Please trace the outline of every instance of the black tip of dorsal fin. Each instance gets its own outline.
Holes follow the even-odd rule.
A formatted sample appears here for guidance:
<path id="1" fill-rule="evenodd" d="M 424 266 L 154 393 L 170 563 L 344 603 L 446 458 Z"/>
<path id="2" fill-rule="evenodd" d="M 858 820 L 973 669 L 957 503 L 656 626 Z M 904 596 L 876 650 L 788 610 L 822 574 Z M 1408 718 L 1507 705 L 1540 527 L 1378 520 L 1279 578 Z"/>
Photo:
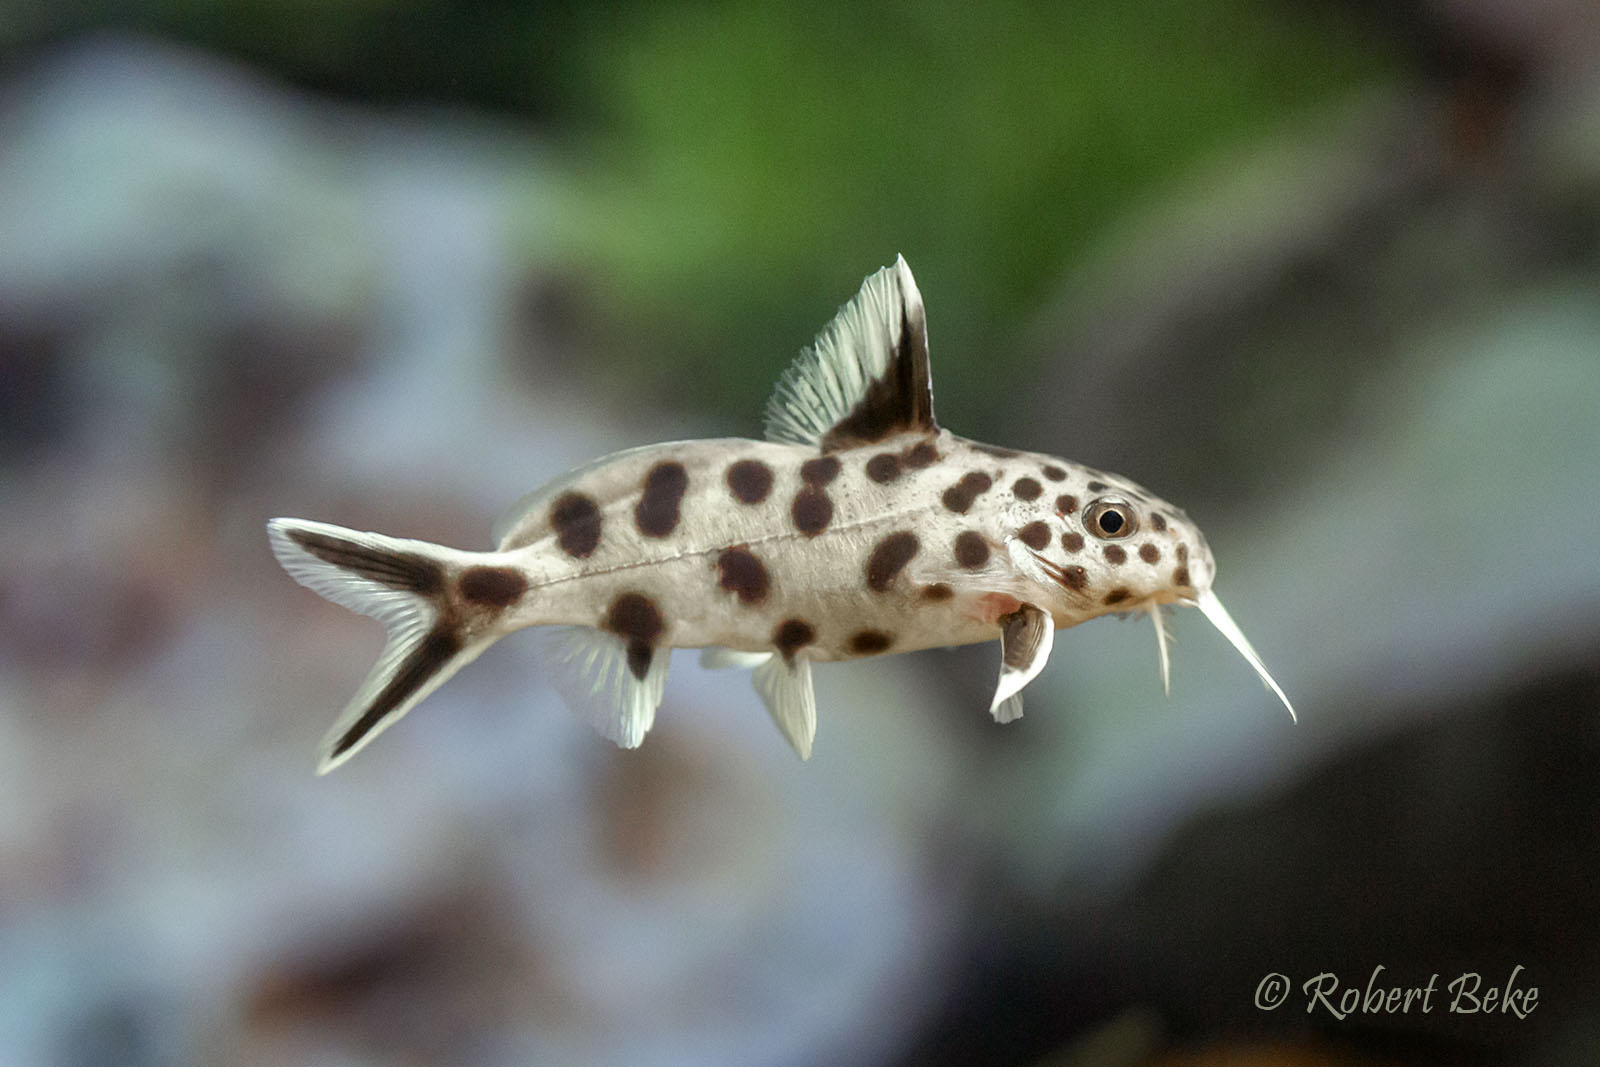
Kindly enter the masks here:
<path id="1" fill-rule="evenodd" d="M 895 336 L 894 326 L 899 330 L 884 373 L 870 383 L 847 416 L 835 423 L 818 441 L 825 452 L 870 443 L 913 429 L 935 430 L 924 308 L 917 287 L 902 256 L 891 269 L 899 275 L 897 323 L 890 322 L 890 336 Z"/>
<path id="2" fill-rule="evenodd" d="M 873 442 L 908 431 L 935 431 L 924 306 L 905 258 L 899 256 L 894 264 L 868 277 L 857 294 L 783 375 L 767 408 L 767 437 L 774 441 L 816 445 L 826 452 Z"/>

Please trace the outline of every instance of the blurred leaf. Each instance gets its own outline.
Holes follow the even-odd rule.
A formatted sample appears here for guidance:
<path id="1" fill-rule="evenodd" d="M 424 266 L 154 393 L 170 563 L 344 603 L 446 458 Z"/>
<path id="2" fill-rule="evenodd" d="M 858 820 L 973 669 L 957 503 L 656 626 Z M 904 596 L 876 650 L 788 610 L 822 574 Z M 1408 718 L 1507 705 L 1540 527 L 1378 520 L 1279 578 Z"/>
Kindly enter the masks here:
<path id="1" fill-rule="evenodd" d="M 917 272 L 929 309 L 942 412 L 975 408 L 963 395 L 979 388 L 1003 404 L 994 375 L 1019 372 L 1020 326 L 1076 254 L 1133 201 L 1178 176 L 1199 157 L 1260 137 L 1309 108 L 1383 75 L 1384 63 L 1347 27 L 1262 0 L 1135 0 L 1122 4 L 907 4 L 867 13 L 847 3 L 694 4 L 626 10 L 583 36 L 581 70 L 608 129 L 582 141 L 584 181 L 576 206 L 577 247 L 607 286 L 606 306 L 636 310 L 623 335 L 647 339 L 622 356 L 649 385 L 695 382 L 695 397 L 750 418 L 787 357 L 804 344 L 868 273 L 903 251 Z"/>

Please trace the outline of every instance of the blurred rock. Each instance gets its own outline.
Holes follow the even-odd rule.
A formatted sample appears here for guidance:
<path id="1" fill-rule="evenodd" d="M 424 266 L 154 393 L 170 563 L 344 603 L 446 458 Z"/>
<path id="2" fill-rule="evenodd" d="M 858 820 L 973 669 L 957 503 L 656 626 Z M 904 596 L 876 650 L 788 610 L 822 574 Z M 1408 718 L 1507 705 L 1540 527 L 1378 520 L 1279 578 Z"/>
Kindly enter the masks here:
<path id="1" fill-rule="evenodd" d="M 0 330 L 0 371 L 22 388 L 6 391 L 6 405 L 30 417 L 6 425 L 19 450 L 51 445 L 106 451 L 151 450 L 208 478 L 237 478 L 251 462 L 269 424 L 282 429 L 286 406 L 359 359 L 370 320 L 371 244 L 350 169 L 346 122 L 234 68 L 156 42 L 109 38 L 43 54 L 0 87 Z"/>

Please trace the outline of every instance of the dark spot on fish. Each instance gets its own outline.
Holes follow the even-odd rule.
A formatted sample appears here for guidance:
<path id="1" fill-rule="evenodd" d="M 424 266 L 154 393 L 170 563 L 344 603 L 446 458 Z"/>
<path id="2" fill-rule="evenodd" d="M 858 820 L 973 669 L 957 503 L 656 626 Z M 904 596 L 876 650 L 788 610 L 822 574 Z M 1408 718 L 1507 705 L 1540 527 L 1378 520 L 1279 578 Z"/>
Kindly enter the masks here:
<path id="1" fill-rule="evenodd" d="M 881 484 L 886 484 L 897 479 L 901 473 L 901 462 L 893 453 L 879 453 L 871 458 L 865 466 L 865 472 L 872 481 Z"/>
<path id="2" fill-rule="evenodd" d="M 850 650 L 856 654 L 865 655 L 880 653 L 888 649 L 893 644 L 893 637 L 881 631 L 871 630 L 862 630 L 853 635 L 850 639 Z"/>
<path id="3" fill-rule="evenodd" d="M 733 495 L 744 504 L 757 504 L 766 499 L 773 485 L 774 475 L 772 469 L 765 463 L 757 460 L 747 459 L 732 463 L 726 471 L 726 482 Z"/>
<path id="4" fill-rule="evenodd" d="M 1087 573 L 1084 567 L 1076 565 L 1070 565 L 1062 568 L 1062 584 L 1073 590 L 1083 590 L 1087 584 Z"/>
<path id="5" fill-rule="evenodd" d="M 1186 543 L 1181 543 L 1177 549 L 1176 555 L 1179 562 L 1184 563 L 1188 562 L 1189 549 Z"/>
<path id="6" fill-rule="evenodd" d="M 974 569 L 982 566 L 988 561 L 990 554 L 990 547 L 985 537 L 976 531 L 968 530 L 957 535 L 954 544 L 955 558 L 959 566 L 968 569 Z"/>
<path id="7" fill-rule="evenodd" d="M 463 571 L 458 580 L 458 588 L 462 597 L 468 602 L 503 609 L 519 600 L 527 589 L 527 579 L 518 571 L 509 567 L 474 566 Z"/>
<path id="8" fill-rule="evenodd" d="M 664 629 L 662 614 L 651 599 L 639 593 L 630 592 L 619 595 L 611 605 L 604 623 L 606 629 L 623 638 L 627 643 L 627 662 L 630 672 L 641 681 L 648 672 L 653 655 L 653 648 Z"/>
<path id="9" fill-rule="evenodd" d="M 866 567 L 866 583 L 873 592 L 887 592 L 898 574 L 920 549 L 917 536 L 909 531 L 900 531 L 889 535 L 877 544 L 869 557 Z"/>
<path id="10" fill-rule="evenodd" d="M 1190 587 L 1191 583 L 1188 568 L 1184 566 L 1177 567 L 1173 574 L 1173 583 L 1178 586 L 1185 587 Z"/>
<path id="11" fill-rule="evenodd" d="M 1102 601 L 1106 605 L 1114 605 L 1122 602 L 1128 599 L 1132 594 L 1127 588 L 1121 587 L 1117 587 L 1106 594 Z"/>
<path id="12" fill-rule="evenodd" d="M 626 661 L 630 672 L 638 679 L 642 681 L 648 674 L 655 653 L 651 646 L 631 642 L 626 649 Z"/>
<path id="13" fill-rule="evenodd" d="M 341 735 L 329 753 L 331 759 L 349 751 L 460 651 L 463 643 L 454 627 L 437 626 L 406 656 L 392 677 L 357 720 Z"/>
<path id="14" fill-rule="evenodd" d="M 952 587 L 944 583 L 936 583 L 923 587 L 920 595 L 926 600 L 936 602 L 946 601 L 952 599 L 955 593 Z"/>
<path id="15" fill-rule="evenodd" d="M 748 606 L 761 603 L 767 596 L 770 586 L 770 579 L 766 568 L 760 560 L 744 546 L 735 546 L 722 551 L 717 560 L 720 587 L 736 594 L 741 603 Z"/>
<path id="16" fill-rule="evenodd" d="M 794 499 L 791 510 L 792 519 L 798 531 L 809 537 L 814 537 L 823 532 L 830 522 L 833 514 L 833 506 L 825 491 L 807 485 L 798 491 Z"/>
<path id="17" fill-rule="evenodd" d="M 1160 551 L 1158 547 L 1151 543 L 1144 543 L 1139 550 L 1139 555 L 1142 560 L 1147 563 L 1153 564 L 1159 561 L 1160 557 Z"/>
<path id="18" fill-rule="evenodd" d="M 805 484 L 819 488 L 825 487 L 833 481 L 840 472 L 841 464 L 837 457 L 829 455 L 808 460 L 801 465 L 800 472 L 801 479 Z"/>
<path id="19" fill-rule="evenodd" d="M 1027 524 L 1019 530 L 1017 536 L 1026 545 L 1036 551 L 1041 550 L 1047 545 L 1050 539 L 1050 531 L 1048 525 L 1042 521 L 1036 521 Z"/>
<path id="20" fill-rule="evenodd" d="M 929 441 L 923 441 L 901 452 L 901 460 L 905 466 L 916 469 L 928 467 L 939 459 L 939 455 L 933 443 Z"/>
<path id="21" fill-rule="evenodd" d="M 1075 495 L 1064 494 L 1057 497 L 1056 504 L 1056 508 L 1059 513 L 1063 515 L 1069 515 L 1074 513 L 1078 510 L 1079 503 Z"/>
<path id="22" fill-rule="evenodd" d="M 1022 477 L 1015 482 L 1012 488 L 1013 494 L 1019 499 L 1025 501 L 1032 501 L 1038 498 L 1043 491 L 1041 483 L 1030 477 Z"/>
<path id="23" fill-rule="evenodd" d="M 814 628 L 808 623 L 799 619 L 791 618 L 783 621 L 775 628 L 772 639 L 774 645 L 787 662 L 792 662 L 795 654 L 802 648 L 813 643 L 816 636 Z"/>
<path id="24" fill-rule="evenodd" d="M 1103 550 L 1104 557 L 1109 563 L 1116 564 L 1121 564 L 1125 562 L 1127 557 L 1126 551 L 1120 545 L 1106 545 Z"/>
<path id="25" fill-rule="evenodd" d="M 1087 483 L 1087 489 L 1092 492 L 1098 492 L 1106 490 L 1109 486 L 1104 482 L 1096 480 L 1092 480 Z"/>
<path id="26" fill-rule="evenodd" d="M 1070 531 L 1063 534 L 1062 539 L 1063 548 L 1068 552 L 1075 553 L 1081 550 L 1084 545 L 1084 538 L 1082 534 L 1075 531 Z"/>
<path id="27" fill-rule="evenodd" d="M 1152 513 L 1151 518 L 1151 524 L 1153 529 L 1158 532 L 1164 532 L 1167 528 L 1167 520 L 1161 513 Z"/>
<path id="28" fill-rule="evenodd" d="M 593 553 L 601 538 L 601 515 L 597 503 L 591 498 L 578 492 L 568 492 L 557 498 L 552 504 L 549 519 L 563 551 L 574 558 L 585 558 Z"/>
<path id="29" fill-rule="evenodd" d="M 443 568 L 436 562 L 415 553 L 385 550 L 348 538 L 301 529 L 291 528 L 284 531 L 287 537 L 307 552 L 326 562 L 366 579 L 394 589 L 429 597 L 438 594 L 444 587 Z"/>
<path id="30" fill-rule="evenodd" d="M 978 443 L 971 443 L 971 447 L 976 451 L 999 458 L 1012 458 L 1023 454 L 1017 450 L 1004 447 Z"/>
<path id="31" fill-rule="evenodd" d="M 1054 465 L 1048 465 L 1043 468 L 1042 472 L 1048 480 L 1058 482 L 1064 480 L 1067 476 L 1067 472 L 1061 467 Z"/>
<path id="32" fill-rule="evenodd" d="M 675 461 L 664 461 L 653 466 L 646 476 L 642 494 L 635 511 L 636 523 L 641 533 L 648 537 L 660 538 L 669 535 L 680 521 L 680 505 L 688 484 L 688 474 L 683 464 Z"/>
<path id="33" fill-rule="evenodd" d="M 616 597 L 609 609 L 605 624 L 606 629 L 632 641 L 653 644 L 663 631 L 663 621 L 660 611 L 650 598 L 637 592 L 627 592 Z"/>
<path id="34" fill-rule="evenodd" d="M 964 514 L 970 509 L 977 496 L 987 491 L 992 487 L 993 481 L 988 475 L 980 472 L 971 472 L 964 475 L 958 483 L 945 491 L 942 496 L 942 502 L 946 508 L 958 514 Z"/>

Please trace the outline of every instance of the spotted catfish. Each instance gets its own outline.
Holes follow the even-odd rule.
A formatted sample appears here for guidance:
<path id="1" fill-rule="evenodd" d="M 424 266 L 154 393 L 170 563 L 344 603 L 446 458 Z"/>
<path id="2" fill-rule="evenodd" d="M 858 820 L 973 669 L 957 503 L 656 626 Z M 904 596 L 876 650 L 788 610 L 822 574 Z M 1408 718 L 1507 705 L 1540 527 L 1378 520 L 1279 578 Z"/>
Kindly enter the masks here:
<path id="1" fill-rule="evenodd" d="M 990 711 L 1002 723 L 1021 715 L 1021 690 L 1044 668 L 1056 630 L 1111 612 L 1146 611 L 1155 619 L 1163 685 L 1169 673 L 1162 607 L 1196 604 L 1286 705 L 1290 704 L 1212 591 L 1214 560 L 1201 533 L 1181 511 L 1126 479 L 1052 457 L 978 444 L 941 429 L 934 420 L 924 308 L 910 270 L 902 259 L 873 275 L 781 379 L 767 409 L 766 441 L 727 439 L 660 444 L 612 454 L 561 478 L 523 501 L 493 552 L 472 552 L 284 517 L 268 523 L 272 549 L 293 578 L 331 600 L 382 620 L 390 635 L 384 653 L 324 741 L 320 770 L 341 764 L 499 638 L 522 627 L 546 627 L 542 649 L 551 682 L 610 739 L 627 748 L 641 743 L 661 702 L 670 648 L 703 648 L 706 664 L 754 668 L 754 684 L 779 729 L 803 759 L 811 752 L 816 725 L 811 663 L 1000 639 L 1000 672 Z"/>

